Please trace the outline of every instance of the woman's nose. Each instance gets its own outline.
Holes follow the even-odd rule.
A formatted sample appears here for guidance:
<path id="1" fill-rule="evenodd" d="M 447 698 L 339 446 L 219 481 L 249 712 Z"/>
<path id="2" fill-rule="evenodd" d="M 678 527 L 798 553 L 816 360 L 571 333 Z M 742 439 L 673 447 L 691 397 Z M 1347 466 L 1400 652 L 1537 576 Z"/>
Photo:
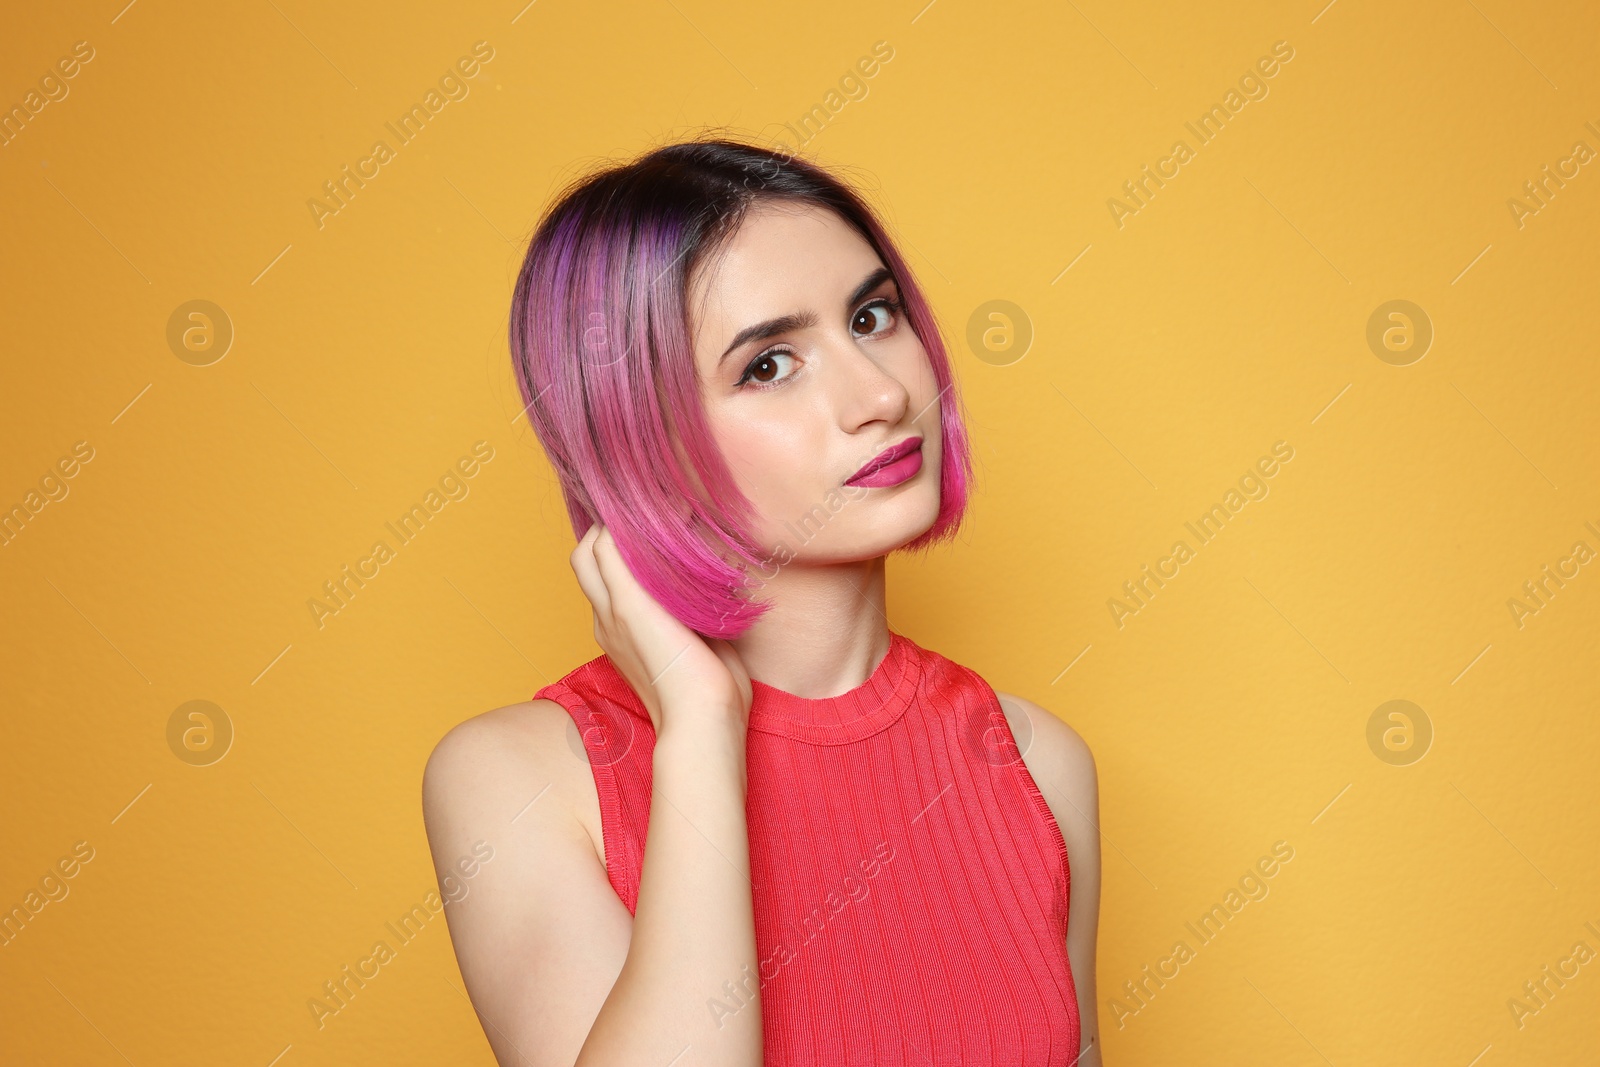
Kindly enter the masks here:
<path id="1" fill-rule="evenodd" d="M 851 433 L 868 424 L 879 421 L 895 425 L 904 419 L 910 400 L 910 394 L 906 384 L 862 346 L 850 340 L 835 345 L 828 362 L 837 371 L 832 377 L 831 387 L 842 427 Z"/>

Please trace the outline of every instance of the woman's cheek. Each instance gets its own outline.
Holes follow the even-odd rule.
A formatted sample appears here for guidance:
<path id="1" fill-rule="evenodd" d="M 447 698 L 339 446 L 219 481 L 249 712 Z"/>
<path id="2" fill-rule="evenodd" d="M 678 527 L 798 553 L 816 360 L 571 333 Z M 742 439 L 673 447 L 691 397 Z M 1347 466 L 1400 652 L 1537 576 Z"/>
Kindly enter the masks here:
<path id="1" fill-rule="evenodd" d="M 718 443 L 734 476 L 736 486 L 755 506 L 758 513 L 769 527 L 775 526 L 781 521 L 786 502 L 784 498 L 792 480 L 792 472 L 786 465 L 794 462 L 793 457 L 786 456 L 782 449 L 776 449 L 771 436 L 742 428 L 719 435 Z"/>

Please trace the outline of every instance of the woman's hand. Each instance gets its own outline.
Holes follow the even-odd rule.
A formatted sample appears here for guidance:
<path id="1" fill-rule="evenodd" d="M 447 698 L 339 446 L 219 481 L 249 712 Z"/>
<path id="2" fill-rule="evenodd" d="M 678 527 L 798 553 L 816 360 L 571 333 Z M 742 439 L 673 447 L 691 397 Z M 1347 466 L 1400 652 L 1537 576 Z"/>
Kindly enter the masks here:
<path id="1" fill-rule="evenodd" d="M 570 558 L 578 583 L 593 606 L 595 638 L 647 708 L 659 738 L 665 719 L 698 715 L 727 717 L 746 730 L 753 693 L 748 674 L 734 647 L 727 640 L 706 639 L 682 624 L 642 587 L 624 561 L 609 531 L 596 521 L 577 544 Z"/>

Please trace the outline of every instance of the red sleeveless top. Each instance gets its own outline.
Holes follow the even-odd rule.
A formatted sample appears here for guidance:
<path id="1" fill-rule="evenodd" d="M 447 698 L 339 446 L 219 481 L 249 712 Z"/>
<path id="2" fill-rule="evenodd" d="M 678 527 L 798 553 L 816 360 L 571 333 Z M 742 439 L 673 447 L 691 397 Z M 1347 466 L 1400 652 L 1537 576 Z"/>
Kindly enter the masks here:
<path id="1" fill-rule="evenodd" d="M 706 1010 L 718 1021 L 744 1008 L 759 989 L 766 1067 L 948 1064 L 1065 1067 L 1080 1055 L 1080 1018 L 1066 944 L 1070 875 L 1064 838 L 1018 749 L 994 691 L 975 673 L 891 631 L 890 651 L 861 686 L 837 697 L 808 700 L 754 681 L 747 750 L 747 815 L 758 966 L 710 997 Z M 534 694 L 561 704 L 574 719 L 596 782 L 609 880 L 631 914 L 636 907 L 650 805 L 654 732 L 648 711 L 604 654 Z"/>

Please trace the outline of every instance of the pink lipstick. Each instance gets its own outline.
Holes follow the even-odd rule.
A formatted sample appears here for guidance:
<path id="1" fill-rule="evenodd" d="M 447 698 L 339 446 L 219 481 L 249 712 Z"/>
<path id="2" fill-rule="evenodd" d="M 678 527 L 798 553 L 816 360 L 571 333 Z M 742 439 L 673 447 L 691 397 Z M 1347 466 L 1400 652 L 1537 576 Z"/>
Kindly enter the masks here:
<path id="1" fill-rule="evenodd" d="M 897 485 L 916 475 L 922 468 L 921 437 L 913 437 L 888 448 L 870 461 L 846 481 L 846 485 L 869 487 L 889 487 Z"/>

